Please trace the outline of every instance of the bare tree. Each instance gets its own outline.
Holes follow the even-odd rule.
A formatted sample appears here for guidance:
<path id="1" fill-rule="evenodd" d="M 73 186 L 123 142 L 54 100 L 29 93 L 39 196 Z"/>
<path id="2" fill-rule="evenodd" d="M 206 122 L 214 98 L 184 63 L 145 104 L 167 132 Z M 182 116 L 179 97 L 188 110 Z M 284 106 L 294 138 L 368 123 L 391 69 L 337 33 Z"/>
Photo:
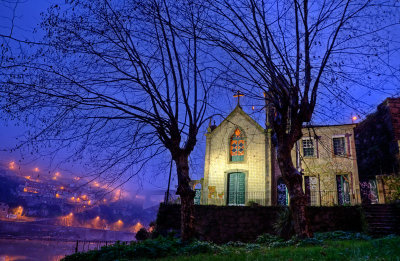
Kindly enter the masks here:
<path id="1" fill-rule="evenodd" d="M 382 63 L 388 68 L 386 59 L 394 46 L 390 47 L 386 44 L 391 40 L 385 30 L 389 31 L 399 24 L 399 13 L 397 1 L 343 0 L 322 1 L 294 0 L 214 0 L 209 2 L 211 6 L 209 18 L 209 31 L 208 38 L 218 46 L 224 49 L 236 65 L 237 70 L 231 70 L 232 81 L 242 85 L 243 91 L 256 99 L 264 91 L 270 116 L 267 122 L 274 132 L 277 139 L 277 160 L 290 196 L 290 207 L 293 218 L 295 231 L 299 236 L 306 237 L 311 235 L 306 214 L 307 199 L 302 187 L 302 172 L 293 164 L 291 152 L 297 141 L 301 138 L 303 124 L 311 121 L 318 99 L 329 97 L 336 101 L 349 101 L 352 93 L 351 87 L 361 86 L 375 90 L 367 76 L 378 77 L 383 74 L 387 77 L 393 75 L 395 70 L 383 70 Z M 222 60 L 221 64 L 228 64 Z"/>
<path id="2" fill-rule="evenodd" d="M 194 236 L 193 198 L 195 194 L 189 184 L 190 180 L 188 157 L 196 145 L 198 131 L 206 120 L 206 102 L 211 88 L 218 80 L 218 75 L 209 60 L 208 47 L 199 40 L 203 30 L 202 18 L 204 7 L 199 4 L 165 0 L 127 1 L 88 0 L 84 1 L 70 1 L 64 6 L 53 5 L 43 17 L 42 28 L 47 32 L 40 48 L 31 55 L 11 60 L 9 70 L 3 70 L 1 92 L 1 109 L 14 117 L 22 118 L 37 129 L 31 135 L 31 141 L 46 147 L 66 148 L 73 155 L 72 159 L 84 158 L 97 166 L 97 175 L 105 175 L 110 183 L 127 171 L 133 175 L 141 170 L 146 162 L 157 157 L 164 156 L 163 152 L 168 151 L 176 165 L 178 181 L 177 193 L 181 199 L 181 230 L 183 241 Z"/>

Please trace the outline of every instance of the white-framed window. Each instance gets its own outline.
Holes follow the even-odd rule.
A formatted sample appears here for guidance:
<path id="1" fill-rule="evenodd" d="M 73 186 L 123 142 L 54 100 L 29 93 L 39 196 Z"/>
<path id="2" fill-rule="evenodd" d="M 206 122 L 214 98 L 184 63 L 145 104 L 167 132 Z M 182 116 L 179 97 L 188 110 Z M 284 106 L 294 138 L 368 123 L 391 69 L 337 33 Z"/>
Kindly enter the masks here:
<path id="1" fill-rule="evenodd" d="M 333 152 L 335 156 L 345 156 L 346 154 L 346 144 L 344 135 L 339 137 L 333 137 Z"/>
<path id="2" fill-rule="evenodd" d="M 315 155 L 315 140 L 311 138 L 303 138 L 302 140 L 303 156 L 306 157 L 314 157 Z"/>

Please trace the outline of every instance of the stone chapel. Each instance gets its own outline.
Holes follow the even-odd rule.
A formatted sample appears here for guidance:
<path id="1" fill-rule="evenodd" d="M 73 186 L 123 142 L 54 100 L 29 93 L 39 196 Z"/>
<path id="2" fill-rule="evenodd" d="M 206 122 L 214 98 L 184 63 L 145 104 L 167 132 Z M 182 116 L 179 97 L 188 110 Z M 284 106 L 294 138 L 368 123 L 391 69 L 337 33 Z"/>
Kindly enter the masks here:
<path id="1" fill-rule="evenodd" d="M 217 126 L 209 126 L 206 135 L 206 147 L 204 171 L 204 177 L 201 182 L 202 188 L 198 191 L 201 199 L 197 201 L 198 204 L 213 205 L 288 205 L 289 197 L 278 166 L 276 156 L 276 149 L 273 141 L 271 129 L 264 128 L 248 115 L 238 104 L 232 112 Z M 309 205 L 353 205 L 361 202 L 360 197 L 359 184 L 354 137 L 354 130 L 355 124 L 316 126 L 303 128 L 303 136 L 292 153 L 293 161 L 303 173 L 303 188 L 309 200 Z"/>

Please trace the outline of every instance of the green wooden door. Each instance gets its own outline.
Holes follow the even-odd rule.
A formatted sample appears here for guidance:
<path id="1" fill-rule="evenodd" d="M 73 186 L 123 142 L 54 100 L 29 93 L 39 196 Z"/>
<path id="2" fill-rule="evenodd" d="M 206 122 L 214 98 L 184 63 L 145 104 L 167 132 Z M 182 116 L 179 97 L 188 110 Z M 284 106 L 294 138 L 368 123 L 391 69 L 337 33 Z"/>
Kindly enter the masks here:
<path id="1" fill-rule="evenodd" d="M 228 199 L 228 205 L 244 205 L 245 203 L 245 174 L 240 172 L 235 172 L 237 173 L 230 173 L 228 177 L 228 194 L 229 192 Z"/>

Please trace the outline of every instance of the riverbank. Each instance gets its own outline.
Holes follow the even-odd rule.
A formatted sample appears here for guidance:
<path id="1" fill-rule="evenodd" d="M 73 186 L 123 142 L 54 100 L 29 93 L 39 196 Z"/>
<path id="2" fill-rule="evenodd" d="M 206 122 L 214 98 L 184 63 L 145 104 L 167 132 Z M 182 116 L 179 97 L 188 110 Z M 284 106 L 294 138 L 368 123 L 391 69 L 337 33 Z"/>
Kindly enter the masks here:
<path id="1" fill-rule="evenodd" d="M 77 227 L 70 227 L 40 224 L 32 222 L 22 222 L 0 221 L 0 238 L 5 239 L 12 239 L 45 240 L 50 241 L 54 240 L 66 242 L 86 241 L 131 241 L 135 240 L 135 234 L 130 232 L 105 230 Z"/>
<path id="2" fill-rule="evenodd" d="M 35 261 L 58 261 L 67 255 L 73 254 L 76 250 L 80 252 L 84 251 L 93 250 L 99 249 L 107 243 L 103 242 L 87 242 L 78 244 L 78 249 L 76 249 L 76 242 L 72 241 L 42 240 L 16 239 L 6 239 L 2 238 L 4 239 L 0 239 L 0 260 L 12 260 Z"/>

